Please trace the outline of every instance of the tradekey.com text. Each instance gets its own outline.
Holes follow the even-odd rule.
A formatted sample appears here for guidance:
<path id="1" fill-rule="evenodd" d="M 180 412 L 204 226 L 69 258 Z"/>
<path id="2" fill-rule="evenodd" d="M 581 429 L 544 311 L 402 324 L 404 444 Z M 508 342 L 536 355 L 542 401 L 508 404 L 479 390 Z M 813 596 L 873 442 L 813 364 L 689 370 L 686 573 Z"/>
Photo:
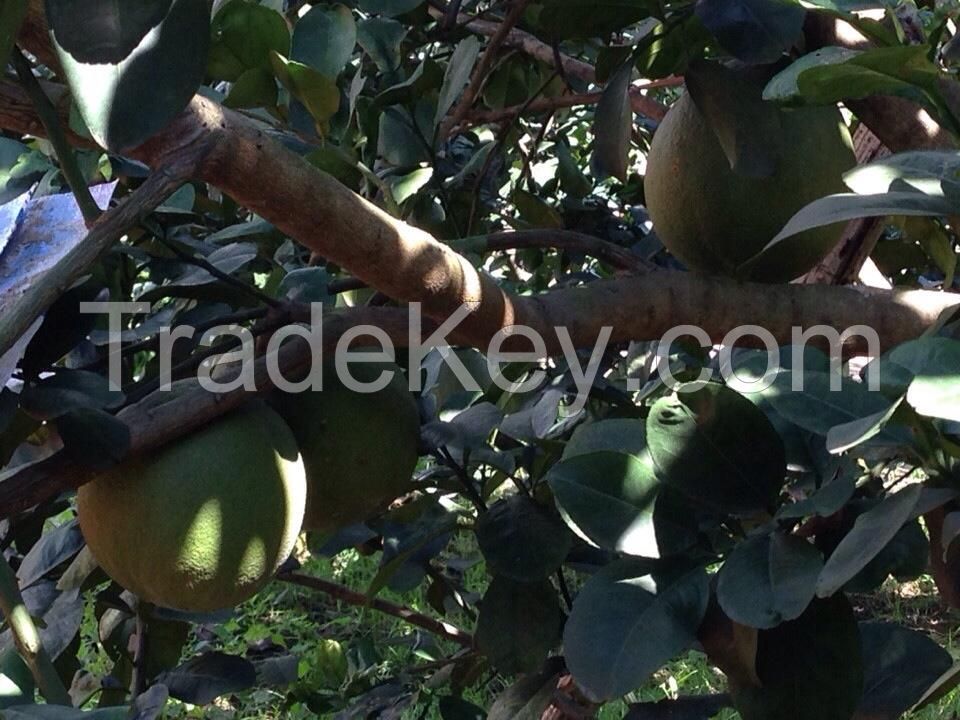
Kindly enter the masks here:
<path id="1" fill-rule="evenodd" d="M 236 348 L 206 360 L 197 369 L 197 380 L 208 392 L 223 393 L 244 389 L 256 393 L 256 365 L 263 359 L 270 384 L 283 392 L 322 391 L 326 355 L 323 331 L 324 303 L 312 303 L 310 324 L 285 324 L 270 335 L 265 348 L 259 348 L 251 329 L 234 324 L 206 328 L 198 340 L 200 346 L 210 348 L 227 338 L 233 338 Z M 758 325 L 735 326 L 717 344 L 702 327 L 680 324 L 658 338 L 654 370 L 669 388 L 680 384 L 672 373 L 669 360 L 672 343 L 682 338 L 693 338 L 705 349 L 715 349 L 719 372 L 725 383 L 732 380 L 756 393 L 770 387 L 781 372 L 781 347 L 773 333 Z M 389 385 L 395 373 L 386 368 L 374 382 L 360 382 L 349 369 L 356 363 L 394 363 L 398 357 L 394 342 L 385 330 L 375 325 L 357 324 L 340 335 L 333 351 L 333 368 L 344 387 L 359 393 L 374 393 Z M 542 361 L 549 355 L 544 337 L 529 327 L 514 324 L 497 332 L 483 351 L 491 381 L 505 391 L 516 393 L 530 392 L 541 386 L 546 376 L 542 369 L 532 371 L 519 381 L 507 379 L 500 370 L 504 364 Z M 867 357 L 880 357 L 880 337 L 872 327 L 855 325 L 842 332 L 829 326 L 819 325 L 808 328 L 792 327 L 789 351 L 792 390 L 803 391 L 803 361 L 805 346 L 813 340 L 828 347 L 833 379 L 830 389 L 840 392 L 843 346 L 853 337 L 861 338 Z M 410 303 L 406 351 L 409 368 L 418 368 L 431 350 L 437 350 L 465 390 L 480 391 L 481 387 L 447 341 L 448 336 L 472 313 L 469 306 L 463 305 L 425 338 L 420 303 Z M 573 409 L 581 410 L 596 379 L 613 333 L 613 327 L 603 326 L 587 358 L 576 347 L 567 328 L 560 326 L 553 328 L 577 391 Z M 109 381 L 115 387 L 122 386 L 121 354 L 124 315 L 150 313 L 151 305 L 145 302 L 81 302 L 80 313 L 108 316 Z M 167 391 L 172 387 L 174 344 L 179 340 L 197 340 L 197 330 L 188 324 L 161 328 L 156 332 L 160 390 Z M 295 382 L 287 378 L 280 366 L 280 347 L 294 337 L 308 342 L 312 358 L 308 374 Z M 745 343 L 766 349 L 767 366 L 762 376 L 746 379 L 736 375 L 733 360 L 734 347 Z M 531 350 L 524 352 L 503 350 L 506 341 L 525 338 Z M 409 389 L 413 392 L 422 391 L 422 373 L 410 372 Z M 869 373 L 868 389 L 880 390 L 880 372 Z M 629 377 L 626 388 L 631 391 L 641 390 L 641 380 Z M 227 377 L 215 376 L 214 368 L 226 365 L 232 370 Z M 705 367 L 694 382 L 706 382 L 713 374 Z M 362 338 L 362 350 L 350 349 Z"/>

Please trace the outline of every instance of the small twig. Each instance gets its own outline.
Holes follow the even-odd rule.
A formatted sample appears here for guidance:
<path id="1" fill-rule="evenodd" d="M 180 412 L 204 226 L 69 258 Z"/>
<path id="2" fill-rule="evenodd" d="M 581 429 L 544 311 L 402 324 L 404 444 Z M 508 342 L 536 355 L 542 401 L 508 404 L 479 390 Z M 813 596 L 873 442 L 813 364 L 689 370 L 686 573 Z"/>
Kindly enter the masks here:
<path id="1" fill-rule="evenodd" d="M 307 587 L 324 593 L 334 598 L 352 605 L 371 608 L 400 619 L 467 648 L 473 648 L 473 636 L 448 623 L 434 619 L 405 607 L 377 598 L 372 598 L 337 583 L 295 572 L 289 572 L 277 575 L 279 580 Z"/>
<path id="2" fill-rule="evenodd" d="M 466 493 L 469 498 L 480 512 L 484 512 L 488 509 L 482 496 L 474 485 L 472 480 L 467 473 L 464 467 L 457 462 L 447 448 L 443 447 L 437 449 L 436 456 L 441 462 L 454 471 L 464 488 Z"/>
<path id="3" fill-rule="evenodd" d="M 72 148 L 68 141 L 62 128 L 58 112 L 40 85 L 31 65 L 19 48 L 14 47 L 10 57 L 21 83 L 31 100 L 58 158 L 64 176 L 74 196 L 88 227 L 101 215 L 101 211 L 91 194 Z"/>
<path id="4" fill-rule="evenodd" d="M 488 76 L 493 68 L 498 54 L 508 35 L 520 20 L 531 0 L 514 0 L 512 7 L 500 24 L 496 32 L 491 36 L 486 48 L 477 63 L 468 84 L 457 103 L 441 124 L 438 133 L 438 139 L 442 140 L 449 136 L 451 130 L 458 125 L 476 101 Z M 444 19 L 450 17 L 449 12 Z"/>
<path id="5" fill-rule="evenodd" d="M 52 704 L 72 706 L 71 699 L 42 643 L 37 629 L 21 595 L 16 575 L 6 560 L 0 557 L 0 608 L 10 628 L 17 648 L 45 699 Z"/>
<path id="6" fill-rule="evenodd" d="M 261 319 L 266 316 L 269 311 L 267 307 L 257 307 L 218 317 L 193 326 L 196 333 L 201 334 L 212 328 L 222 325 L 231 325 Z M 119 351 L 122 358 L 142 352 L 156 352 L 160 345 L 160 334 L 156 333 L 148 337 L 122 347 Z M 109 363 L 110 352 L 94 361 L 78 368 L 82 370 L 97 370 L 104 367 Z"/>
<path id="7" fill-rule="evenodd" d="M 602 91 L 579 94 L 568 94 L 555 97 L 543 97 L 529 103 L 497 109 L 473 109 L 465 115 L 460 127 L 499 123 L 524 114 L 536 114 L 554 112 L 558 110 L 598 104 L 602 96 Z M 656 102 L 643 95 L 643 91 L 651 89 L 676 86 L 683 83 L 683 79 L 678 77 L 670 77 L 636 84 L 630 88 L 629 93 L 634 109 L 644 115 L 659 120 L 666 114 L 650 104 Z"/>
<path id="8" fill-rule="evenodd" d="M 214 277 L 254 298 L 265 305 L 272 308 L 278 308 L 282 306 L 281 301 L 268 295 L 259 289 L 221 270 L 204 258 L 196 256 L 184 251 L 166 237 L 162 229 L 145 220 L 144 225 L 161 243 L 169 249 L 182 261 L 200 268 L 204 270 Z"/>

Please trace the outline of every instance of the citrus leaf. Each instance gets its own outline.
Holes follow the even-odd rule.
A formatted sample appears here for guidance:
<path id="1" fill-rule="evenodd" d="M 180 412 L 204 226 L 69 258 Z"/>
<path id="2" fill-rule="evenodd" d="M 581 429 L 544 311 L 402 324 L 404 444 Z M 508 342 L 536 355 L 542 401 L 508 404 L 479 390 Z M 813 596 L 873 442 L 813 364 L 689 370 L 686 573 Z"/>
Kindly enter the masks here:
<path id="1" fill-rule="evenodd" d="M 330 78 L 336 78 L 342 71 L 353 54 L 357 41 L 357 26 L 350 9 L 342 4 L 329 7 L 316 4 L 307 14 L 300 18 L 294 28 L 290 58 L 295 61 L 311 67 L 320 73 Z"/>
<path id="2" fill-rule="evenodd" d="M 522 496 L 514 496 L 497 502 L 478 519 L 476 531 L 478 544 L 489 568 L 496 575 L 503 575 L 513 580 L 528 582 L 548 577 L 560 568 L 572 545 L 572 538 L 560 518 L 552 514 L 529 498 Z"/>
<path id="3" fill-rule="evenodd" d="M 800 38 L 806 13 L 800 4 L 789 0 L 696 0 L 695 13 L 703 23 L 715 36 L 723 48 L 740 60 L 753 64 L 769 63 L 776 60 Z"/>
<path id="4" fill-rule="evenodd" d="M 639 687 L 661 666 L 696 642 L 697 632 L 706 611 L 709 595 L 709 579 L 702 569 L 661 577 L 650 575 L 651 564 L 635 560 L 621 560 L 605 567 L 590 579 L 577 596 L 564 632 L 564 649 L 568 665 L 578 685 L 591 697 L 597 700 L 609 699 L 623 695 Z"/>
<path id="5" fill-rule="evenodd" d="M 801 538 L 777 532 L 754 537 L 740 543 L 728 557 L 718 576 L 717 598 L 725 613 L 737 623 L 760 629 L 768 629 L 797 618 L 804 612 L 815 595 L 817 579 L 823 566 L 823 561 L 819 551 L 813 545 Z"/>
<path id="6" fill-rule="evenodd" d="M 782 441 L 766 416 L 752 402 L 722 385 L 690 383 L 679 387 L 673 396 L 660 399 L 653 405 L 647 420 L 647 438 L 658 476 L 662 482 L 692 500 L 726 512 L 751 512 L 771 507 L 783 485 L 786 468 L 785 452 Z"/>
<path id="7" fill-rule="evenodd" d="M 87 3 L 68 0 L 46 0 L 55 45 L 73 96 L 85 123 L 94 139 L 105 148 L 118 151 L 138 145 L 168 124 L 190 101 L 203 79 L 207 59 L 210 21 L 207 2 L 203 0 L 175 0 L 171 2 L 117 3 L 110 0 L 99 1 L 105 10 L 94 12 Z M 107 11 L 106 7 L 138 7 L 142 4 L 152 12 L 137 15 L 132 38 L 126 16 Z M 73 21 L 73 29 L 86 28 L 80 38 L 65 29 Z M 97 32 L 79 17 L 96 18 Z M 169 5 L 169 12 L 159 16 L 163 4 Z"/>
<path id="8" fill-rule="evenodd" d="M 629 166 L 629 155 L 633 125 L 633 115 L 629 92 L 633 69 L 632 63 L 627 63 L 615 72 L 605 87 L 595 113 L 593 131 L 595 139 L 591 159 L 591 168 L 594 175 L 599 179 L 614 177 L 626 183 Z"/>
<path id="9" fill-rule="evenodd" d="M 911 516 L 921 494 L 922 486 L 916 483 L 885 499 L 875 507 L 859 516 L 850 532 L 846 535 L 827 560 L 817 582 L 817 596 L 829 597 L 842 588 L 885 548 Z"/>

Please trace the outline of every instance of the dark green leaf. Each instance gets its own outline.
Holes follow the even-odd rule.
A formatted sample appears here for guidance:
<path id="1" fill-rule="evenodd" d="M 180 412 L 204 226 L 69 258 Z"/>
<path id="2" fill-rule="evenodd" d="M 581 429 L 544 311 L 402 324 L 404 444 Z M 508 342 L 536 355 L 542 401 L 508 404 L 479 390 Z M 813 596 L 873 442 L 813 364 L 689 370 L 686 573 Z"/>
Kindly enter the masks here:
<path id="1" fill-rule="evenodd" d="M 633 125 L 633 113 L 629 94 L 629 90 L 633 69 L 632 64 L 628 63 L 615 72 L 604 89 L 601 99 L 596 109 L 593 128 L 594 138 L 593 153 L 591 157 L 591 168 L 594 175 L 599 179 L 613 176 L 622 182 L 626 182 L 629 166 L 629 155 Z"/>
<path id="2" fill-rule="evenodd" d="M 28 0 L 5 0 L 0 7 L 0 66 L 5 66 L 9 57 L 27 12 Z"/>
<path id="3" fill-rule="evenodd" d="M 702 22 L 714 35 L 724 49 L 742 61 L 753 64 L 774 62 L 800 38 L 806 13 L 800 4 L 789 0 L 697 0 L 695 11 Z"/>
<path id="4" fill-rule="evenodd" d="M 274 73 L 283 86 L 300 101 L 318 124 L 324 127 L 339 109 L 341 98 L 339 89 L 333 80 L 306 65 L 289 60 L 274 52 L 271 57 Z"/>
<path id="5" fill-rule="evenodd" d="M 447 695 L 440 698 L 438 705 L 438 710 L 442 720 L 485 720 L 487 714 L 485 710 L 470 702 L 460 697 Z"/>
<path id="6" fill-rule="evenodd" d="M 956 199 L 960 197 L 960 153 L 952 151 L 913 151 L 892 155 L 855 168 L 844 176 L 844 181 L 851 190 L 862 195 L 914 190 L 933 196 Z"/>
<path id="7" fill-rule="evenodd" d="M 11 138 L 0 138 L 0 204 L 6 203 L 25 192 L 52 167 L 48 159 L 40 153 Z"/>
<path id="8" fill-rule="evenodd" d="M 782 153 L 783 138 L 780 111 L 776 106 L 762 100 L 759 82 L 745 70 L 734 71 L 711 61 L 694 61 L 690 66 L 685 77 L 688 90 L 696 106 L 714 132 L 734 172 L 748 177 L 765 178 L 773 176 Z"/>
<path id="9" fill-rule="evenodd" d="M 922 486 L 916 483 L 886 498 L 874 508 L 858 517 L 853 528 L 843 539 L 827 560 L 817 583 L 817 593 L 819 597 L 831 596 L 853 578 L 891 541 L 911 515 L 920 495 Z"/>
<path id="10" fill-rule="evenodd" d="M 130 709 L 128 720 L 155 720 L 161 716 L 169 697 L 169 690 L 163 684 L 156 684 L 136 697 Z"/>
<path id="11" fill-rule="evenodd" d="M 199 705 L 206 705 L 225 694 L 239 692 L 249 688 L 256 682 L 256 672 L 254 666 L 243 658 L 218 652 L 209 652 L 190 659 L 175 669 L 161 674 L 156 681 L 167 686 L 170 696 L 187 703 Z"/>
<path id="12" fill-rule="evenodd" d="M 18 653 L 15 648 L 9 648 L 0 653 L 0 710 L 5 710 L 16 705 L 29 705 L 34 701 L 35 685 L 31 672 Z"/>
<path id="13" fill-rule="evenodd" d="M 842 63 L 858 54 L 857 50 L 841 47 L 834 47 L 830 46 L 819 49 L 805 55 L 777 74 L 768 82 L 763 93 L 763 99 L 773 101 L 790 101 L 799 95 L 798 79 L 800 74 L 812 67 Z"/>
<path id="14" fill-rule="evenodd" d="M 129 56 L 141 43 L 147 34 L 155 29 L 167 17 L 172 5 L 172 0 L 144 0 L 134 3 L 119 3 L 114 0 L 45 0 L 46 17 L 55 42 L 65 52 L 73 56 L 78 62 L 92 64 L 118 64 Z"/>
<path id="15" fill-rule="evenodd" d="M 549 652 L 559 644 L 563 616 L 554 586 L 547 580 L 531 583 L 519 583 L 502 576 L 495 576 L 490 584 L 481 602 L 475 637 L 478 648 L 500 673 L 509 674 L 536 671 L 541 667 Z"/>
<path id="16" fill-rule="evenodd" d="M 564 448 L 562 459 L 566 460 L 581 455 L 603 451 L 609 451 L 632 455 L 649 465 L 652 474 L 653 468 L 646 440 L 646 425 L 642 420 L 621 418 L 615 418 L 584 424 L 577 428 Z"/>
<path id="17" fill-rule="evenodd" d="M 804 612 L 815 595 L 817 580 L 823 566 L 823 561 L 819 551 L 804 539 L 778 532 L 756 536 L 740 543 L 728 557 L 719 574 L 717 589 L 717 598 L 725 613 L 734 621 L 747 626 L 762 629 L 773 628 L 785 621 L 794 620 Z"/>
<path id="18" fill-rule="evenodd" d="M 604 37 L 621 30 L 642 20 L 650 15 L 652 3 L 641 0 L 547 0 L 540 14 L 540 23 L 544 32 L 552 38 L 558 40 L 575 38 Z"/>
<path id="19" fill-rule="evenodd" d="M 861 697 L 863 678 L 859 631 L 852 609 L 843 594 L 826 599 L 814 601 L 800 618 L 769 630 L 760 631 L 757 646 L 756 671 L 762 685 L 756 686 L 731 678 L 731 692 L 735 706 L 744 720 L 850 720 Z"/>
<path id="20" fill-rule="evenodd" d="M 308 66 L 329 78 L 337 78 L 353 54 L 357 40 L 357 27 L 351 10 L 342 4 L 329 7 L 322 5 L 315 5 L 308 13 L 299 19 L 294 29 L 290 59 Z"/>
<path id="21" fill-rule="evenodd" d="M 639 687 L 665 663 L 692 645 L 706 610 L 709 597 L 709 580 L 703 569 L 665 576 L 650 575 L 651 564 L 642 561 L 624 560 L 607 566 L 591 578 L 579 593 L 564 632 L 564 649 L 568 665 L 578 685 L 590 696 L 599 700 L 618 697 Z"/>
<path id="22" fill-rule="evenodd" d="M 119 407 L 124 401 L 124 393 L 113 389 L 106 377 L 87 371 L 61 369 L 54 375 L 26 386 L 21 394 L 20 405 L 24 412 L 39 420 L 51 420 L 59 417 L 70 411 L 82 408 L 93 409 L 107 409 Z"/>
<path id="23" fill-rule="evenodd" d="M 47 0 L 48 16 L 53 18 L 55 44 L 75 101 L 92 136 L 101 145 L 112 150 L 121 150 L 138 145 L 165 126 L 185 107 L 196 91 L 204 76 L 209 40 L 209 9 L 206 0 L 164 0 L 140 3 L 122 3 L 123 8 L 137 7 L 133 25 L 116 9 L 122 6 L 112 0 L 98 0 L 102 10 L 97 12 L 87 3 L 74 0 Z M 160 14 L 164 5 L 169 6 L 169 13 Z M 67 25 L 73 29 L 65 35 Z"/>
<path id="24" fill-rule="evenodd" d="M 212 39 L 207 68 L 210 75 L 214 78 L 231 81 L 239 81 L 246 72 L 256 69 L 270 71 L 270 51 L 286 55 L 290 50 L 290 33 L 283 16 L 274 10 L 249 0 L 232 0 L 221 7 L 213 20 L 211 26 Z"/>
<path id="25" fill-rule="evenodd" d="M 940 677 L 951 668 L 952 662 L 951 655 L 926 635 L 895 624 L 870 622 L 861 624 L 860 631 L 865 680 L 863 694 L 857 712 L 857 717 L 872 720 L 896 720 L 909 710 Z"/>
<path id="26" fill-rule="evenodd" d="M 277 84 L 274 75 L 269 70 L 259 67 L 246 70 L 231 87 L 224 101 L 224 105 L 231 108 L 245 108 L 272 107 L 276 106 L 278 98 Z"/>
<path id="27" fill-rule="evenodd" d="M 687 549 L 696 542 L 695 517 L 674 494 L 663 493 L 649 460 L 614 451 L 599 451 L 571 457 L 555 465 L 546 476 L 564 520 L 580 537 L 602 548 L 644 557 L 659 558 Z"/>
<path id="28" fill-rule="evenodd" d="M 360 22 L 357 32 L 357 41 L 367 54 L 374 60 L 381 72 L 392 72 L 399 66 L 401 59 L 401 45 L 408 32 L 409 28 L 394 20 L 387 18 L 373 17 Z"/>
<path id="29" fill-rule="evenodd" d="M 64 444 L 65 451 L 80 465 L 93 469 L 104 469 L 121 461 L 129 453 L 130 443 L 130 429 L 122 420 L 102 410 L 89 408 L 78 408 L 58 417 L 55 421 L 57 430 Z"/>
<path id="30" fill-rule="evenodd" d="M 726 387 L 714 384 L 690 384 L 679 387 L 674 395 L 660 399 L 653 405 L 647 420 L 647 438 L 659 479 L 692 500 L 726 512 L 751 512 L 772 507 L 784 480 L 786 465 L 783 443 L 765 415 L 747 399 Z"/>
<path id="31" fill-rule="evenodd" d="M 501 693 L 490 707 L 487 720 L 539 720 L 551 701 L 563 666 L 562 658 L 549 658 L 543 670 L 537 673 L 523 677 Z"/>
<path id="32" fill-rule="evenodd" d="M 369 14 L 380 15 L 385 15 L 390 17 L 394 17 L 408 13 L 423 4 L 424 0 L 359 0 L 359 6 L 362 11 Z"/>
<path id="33" fill-rule="evenodd" d="M 480 52 L 480 42 L 472 34 L 458 44 L 446 68 L 435 117 L 435 126 L 439 125 L 458 99 L 469 80 Z"/>
<path id="34" fill-rule="evenodd" d="M 826 438 L 826 444 L 828 451 L 839 454 L 865 442 L 880 434 L 886 425 L 893 417 L 902 403 L 902 399 L 898 399 L 887 408 L 862 418 L 832 427 L 828 432 Z"/>
<path id="35" fill-rule="evenodd" d="M 85 545 L 78 523 L 74 520 L 55 529 L 45 532 L 26 555 L 17 571 L 17 577 L 21 588 L 29 587 L 53 570 L 63 565 L 80 552 Z"/>
<path id="36" fill-rule="evenodd" d="M 563 563 L 572 544 L 572 539 L 561 519 L 525 496 L 514 496 L 497 502 L 478 518 L 476 531 L 478 544 L 490 571 L 495 575 L 502 575 L 516 581 L 527 582 L 543 579 L 553 574 Z"/>

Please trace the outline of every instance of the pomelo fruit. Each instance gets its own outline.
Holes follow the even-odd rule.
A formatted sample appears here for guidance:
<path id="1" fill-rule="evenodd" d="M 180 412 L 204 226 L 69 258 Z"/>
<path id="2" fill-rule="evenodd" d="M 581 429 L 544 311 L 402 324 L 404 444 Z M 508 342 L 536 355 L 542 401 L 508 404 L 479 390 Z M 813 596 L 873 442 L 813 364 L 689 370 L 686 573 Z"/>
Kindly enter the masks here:
<path id="1" fill-rule="evenodd" d="M 847 192 L 841 176 L 855 164 L 851 138 L 836 107 L 811 107 L 779 110 L 782 142 L 774 176 L 758 178 L 734 172 L 714 131 L 687 92 L 674 104 L 655 133 L 648 156 L 644 187 L 647 206 L 656 232 L 666 247 L 691 269 L 711 274 L 733 275 L 766 282 L 786 282 L 811 270 L 840 239 L 842 223 L 807 231 L 781 242 L 748 268 L 739 270 L 742 264 L 762 251 L 795 213 L 814 200 L 834 193 Z M 749 90 L 760 98 L 764 85 L 752 81 Z"/>
<path id="2" fill-rule="evenodd" d="M 410 490 L 412 474 L 418 461 L 419 414 L 402 370 L 395 365 L 386 363 L 354 363 L 349 366 L 350 373 L 358 382 L 369 383 L 377 380 L 384 371 L 395 373 L 386 387 L 373 393 L 355 391 L 345 386 L 332 363 L 324 363 L 323 390 L 275 395 L 274 405 L 292 429 L 301 450 L 307 475 L 307 502 L 303 528 L 323 533 L 330 533 L 366 519 L 382 510 L 392 501 Z"/>
<path id="3" fill-rule="evenodd" d="M 95 558 L 111 578 L 149 603 L 190 612 L 206 612 L 234 606 L 258 592 L 290 554 L 301 528 L 306 496 L 305 472 L 293 435 L 279 416 L 262 402 L 256 402 L 152 453 L 125 461 L 78 489 L 78 512 L 81 530 Z"/>

